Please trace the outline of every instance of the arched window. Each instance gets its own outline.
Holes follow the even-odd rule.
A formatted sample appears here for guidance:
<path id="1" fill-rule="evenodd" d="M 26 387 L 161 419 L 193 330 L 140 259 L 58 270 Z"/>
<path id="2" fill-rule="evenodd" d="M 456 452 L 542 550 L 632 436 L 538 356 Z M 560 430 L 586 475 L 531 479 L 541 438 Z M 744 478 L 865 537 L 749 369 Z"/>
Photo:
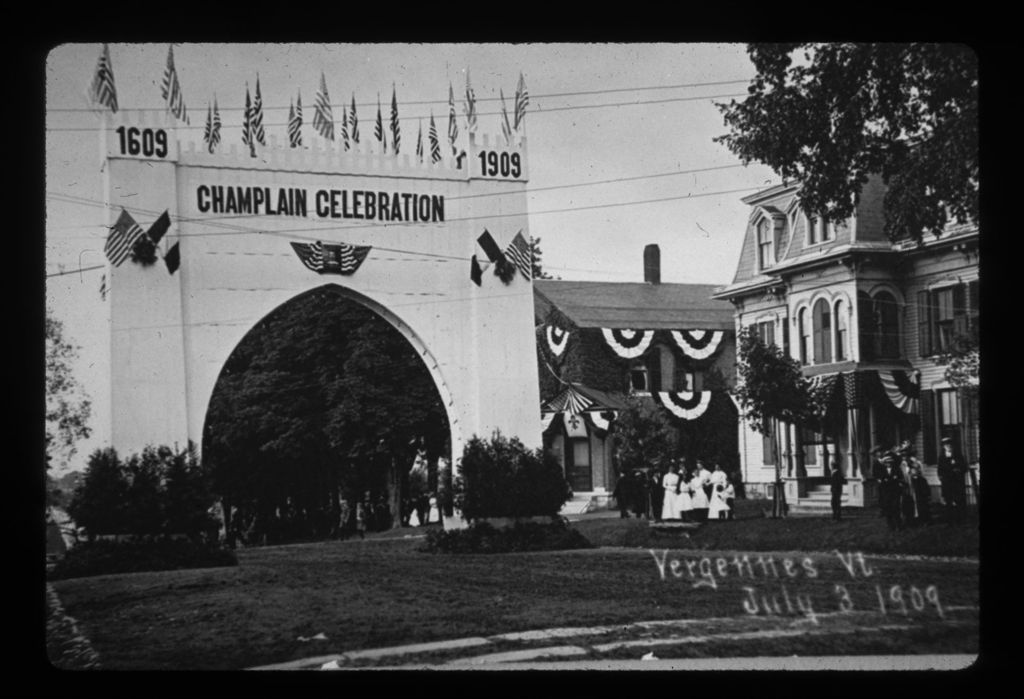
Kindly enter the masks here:
<path id="1" fill-rule="evenodd" d="M 826 299 L 820 299 L 813 305 L 813 324 L 814 364 L 832 363 L 831 339 L 832 328 L 830 307 Z"/>
<path id="2" fill-rule="evenodd" d="M 798 333 L 799 361 L 806 366 L 810 361 L 811 338 L 810 325 L 807 308 L 802 308 L 798 314 Z"/>
<path id="3" fill-rule="evenodd" d="M 877 358 L 898 358 L 900 354 L 899 317 L 899 311 L 896 299 L 890 292 L 881 291 L 873 297 L 873 307 L 876 324 L 876 338 L 875 347 Z"/>
<path id="4" fill-rule="evenodd" d="M 835 361 L 842 361 L 848 358 L 847 352 L 848 324 L 847 310 L 846 305 L 842 300 L 837 300 L 834 307 L 835 325 Z"/>

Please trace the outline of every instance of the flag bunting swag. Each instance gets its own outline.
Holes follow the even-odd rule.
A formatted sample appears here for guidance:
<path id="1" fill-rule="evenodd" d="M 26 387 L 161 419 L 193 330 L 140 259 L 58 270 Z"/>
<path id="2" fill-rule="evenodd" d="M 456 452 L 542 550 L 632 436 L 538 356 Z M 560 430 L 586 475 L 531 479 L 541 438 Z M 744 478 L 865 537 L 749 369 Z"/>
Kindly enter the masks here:
<path id="1" fill-rule="evenodd" d="M 655 400 L 663 407 L 677 417 L 686 420 L 695 420 L 704 414 L 711 400 L 712 392 L 708 391 L 691 392 L 686 390 L 678 392 L 656 392 L 652 394 Z"/>
<path id="2" fill-rule="evenodd" d="M 556 357 L 560 357 L 566 348 L 568 339 L 570 334 L 569 331 L 565 330 L 553 325 L 546 325 L 545 333 L 549 349 Z"/>
<path id="3" fill-rule="evenodd" d="M 359 268 L 372 248 L 368 246 L 358 246 L 345 243 L 335 244 L 325 244 L 318 240 L 313 243 L 301 243 L 291 242 L 290 244 L 304 265 L 311 270 L 321 274 L 334 274 L 351 275 Z"/>
<path id="4" fill-rule="evenodd" d="M 649 346 L 654 334 L 653 330 L 640 331 L 629 329 L 616 329 L 602 328 L 602 333 L 606 342 L 618 356 L 629 359 L 637 357 L 643 354 Z"/>
<path id="5" fill-rule="evenodd" d="M 694 359 L 701 360 L 712 356 L 719 348 L 724 335 L 723 331 L 691 330 L 683 330 L 679 331 L 671 331 L 671 335 L 677 345 L 684 354 Z"/>

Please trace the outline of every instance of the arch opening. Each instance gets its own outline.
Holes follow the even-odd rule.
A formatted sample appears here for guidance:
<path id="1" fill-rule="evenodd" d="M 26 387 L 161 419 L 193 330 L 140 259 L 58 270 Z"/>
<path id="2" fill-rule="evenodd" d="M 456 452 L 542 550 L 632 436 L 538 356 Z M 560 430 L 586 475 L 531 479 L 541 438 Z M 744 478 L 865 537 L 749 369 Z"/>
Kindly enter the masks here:
<path id="1" fill-rule="evenodd" d="M 267 314 L 239 341 L 223 365 L 207 405 L 202 434 L 202 450 L 222 506 L 225 533 L 230 544 L 274 543 L 345 536 L 356 531 L 356 504 L 363 501 L 362 517 L 368 528 L 387 528 L 407 524 L 414 511 L 416 520 L 426 520 L 450 507 L 450 469 L 453 440 L 458 441 L 453 402 L 436 361 L 415 332 L 392 312 L 360 294 L 337 284 L 326 284 L 296 295 Z"/>

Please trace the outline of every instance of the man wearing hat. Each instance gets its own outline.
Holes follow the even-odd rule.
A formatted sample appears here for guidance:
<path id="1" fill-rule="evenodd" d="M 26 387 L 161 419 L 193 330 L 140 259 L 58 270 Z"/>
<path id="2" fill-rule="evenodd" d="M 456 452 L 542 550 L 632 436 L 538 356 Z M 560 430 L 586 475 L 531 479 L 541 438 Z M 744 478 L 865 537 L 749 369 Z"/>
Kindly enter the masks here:
<path id="1" fill-rule="evenodd" d="M 882 516 L 886 518 L 890 530 L 902 529 L 901 508 L 901 484 L 903 476 L 898 464 L 896 455 L 889 451 L 881 455 L 882 469 L 879 476 L 879 502 Z"/>
<path id="2" fill-rule="evenodd" d="M 941 484 L 941 491 L 943 502 L 949 510 L 951 519 L 955 521 L 962 521 L 965 515 L 966 495 L 965 475 L 967 471 L 966 459 L 955 448 L 951 437 L 942 437 L 942 450 L 938 458 L 938 474 Z"/>

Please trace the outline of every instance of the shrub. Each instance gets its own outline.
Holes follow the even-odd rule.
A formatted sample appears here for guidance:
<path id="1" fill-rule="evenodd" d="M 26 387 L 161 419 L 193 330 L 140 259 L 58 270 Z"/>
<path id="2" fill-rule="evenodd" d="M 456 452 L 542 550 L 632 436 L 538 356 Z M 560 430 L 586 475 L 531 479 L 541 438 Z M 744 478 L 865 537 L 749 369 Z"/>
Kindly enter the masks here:
<path id="1" fill-rule="evenodd" d="M 555 516 L 571 495 L 571 488 L 565 479 L 560 466 L 552 455 L 544 453 L 541 449 L 530 451 L 516 438 L 506 438 L 496 431 L 488 442 L 476 436 L 467 443 L 462 456 L 459 475 L 455 482 L 455 504 L 469 520 L 491 517 L 508 517 Z"/>
<path id="2" fill-rule="evenodd" d="M 232 551 L 209 544 L 199 544 L 186 540 L 159 539 L 155 540 L 138 540 L 122 542 L 103 540 L 80 544 L 69 550 L 65 558 L 58 562 L 48 577 L 52 580 L 108 574 L 229 566 L 237 566 L 237 558 Z"/>
<path id="3" fill-rule="evenodd" d="M 561 550 L 591 548 L 590 541 L 560 518 L 549 523 L 523 522 L 504 528 L 496 528 L 485 522 L 476 523 L 465 529 L 449 530 L 433 530 L 428 532 L 422 551 L 433 553 L 499 553 Z"/>

